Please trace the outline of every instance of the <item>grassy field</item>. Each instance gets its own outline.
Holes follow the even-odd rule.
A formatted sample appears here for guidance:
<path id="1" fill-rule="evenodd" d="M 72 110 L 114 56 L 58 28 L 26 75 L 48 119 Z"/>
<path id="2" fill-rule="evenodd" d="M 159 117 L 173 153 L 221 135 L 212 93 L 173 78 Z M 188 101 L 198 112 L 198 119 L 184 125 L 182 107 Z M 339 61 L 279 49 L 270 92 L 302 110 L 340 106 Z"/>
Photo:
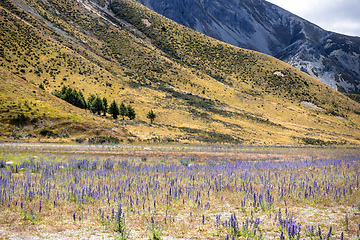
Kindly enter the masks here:
<path id="1" fill-rule="evenodd" d="M 1 238 L 38 236 L 42 239 L 65 237 L 72 239 L 86 238 L 129 239 L 293 239 L 340 239 L 359 239 L 360 223 L 359 148 L 309 148 L 232 146 L 224 145 L 182 145 L 178 144 L 128 145 L 103 145 L 0 144 L 0 208 Z"/>

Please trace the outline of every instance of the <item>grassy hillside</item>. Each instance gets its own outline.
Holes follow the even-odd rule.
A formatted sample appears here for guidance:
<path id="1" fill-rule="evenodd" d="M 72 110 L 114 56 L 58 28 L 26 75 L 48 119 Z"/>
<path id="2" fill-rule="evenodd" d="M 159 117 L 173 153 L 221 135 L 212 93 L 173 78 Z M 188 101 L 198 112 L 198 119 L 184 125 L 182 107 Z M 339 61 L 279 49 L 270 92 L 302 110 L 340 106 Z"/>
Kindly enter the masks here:
<path id="1" fill-rule="evenodd" d="M 87 129 L 92 129 L 91 124 L 103 123 L 104 128 L 134 136 L 137 140 L 261 144 L 360 144 L 360 105 L 318 81 L 292 67 L 269 56 L 255 52 L 234 47 L 210 38 L 179 25 L 151 11 L 134 0 L 117 0 L 108 5 L 105 0 L 96 3 L 111 10 L 106 13 L 102 12 L 93 5 L 79 1 L 50 0 L 45 3 L 39 0 L 28 0 L 27 13 L 8 0 L 1 2 L 0 66 L 2 79 L 1 88 L 7 94 L 2 94 L 2 122 L 12 126 L 17 125 L 8 119 L 19 113 L 9 107 L 9 101 L 17 104 L 22 101 L 17 94 L 12 96 L 10 82 L 16 82 L 26 90 L 38 92 L 44 95 L 43 104 L 54 110 L 51 115 L 46 115 L 40 107 L 37 114 L 43 119 L 75 119 L 65 123 L 61 126 L 83 125 Z M 50 94 L 65 85 L 82 90 L 86 98 L 92 94 L 133 105 L 137 114 L 135 121 L 111 120 L 110 116 L 100 117 L 70 106 Z M 145 115 L 152 108 L 157 115 L 154 124 L 149 125 Z M 68 106 L 72 111 L 61 111 L 60 104 Z M 45 85 L 45 92 L 36 87 L 41 83 Z M 31 125 L 36 135 L 40 126 Z M 53 127 L 59 133 L 61 128 Z"/>
<path id="2" fill-rule="evenodd" d="M 126 130 L 119 128 L 112 122 L 79 109 L 49 94 L 43 90 L 8 71 L 0 69 L 0 99 L 1 127 L 0 138 L 11 140 L 18 139 L 30 141 L 61 141 L 66 142 L 72 139 L 101 135 L 106 136 L 112 136 L 122 140 L 127 138 L 129 134 Z M 41 131 L 46 131 L 46 134 L 41 134 Z"/>

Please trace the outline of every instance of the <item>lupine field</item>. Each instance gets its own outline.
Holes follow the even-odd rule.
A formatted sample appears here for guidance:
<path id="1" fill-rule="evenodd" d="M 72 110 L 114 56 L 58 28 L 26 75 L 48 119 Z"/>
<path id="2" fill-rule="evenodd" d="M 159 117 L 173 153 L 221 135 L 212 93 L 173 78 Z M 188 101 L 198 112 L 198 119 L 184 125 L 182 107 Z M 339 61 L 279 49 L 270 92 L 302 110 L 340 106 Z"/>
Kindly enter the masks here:
<path id="1" fill-rule="evenodd" d="M 86 148 L 76 153 L 76 147 L 64 149 L 17 148 L 2 146 L 0 150 L 0 229 L 7 233 L 17 232 L 22 236 L 33 236 L 40 232 L 58 233 L 66 230 L 99 232 L 107 233 L 106 238 L 113 239 L 310 239 L 360 239 L 360 193 L 359 184 L 360 157 L 358 149 L 278 149 L 240 148 L 229 149 L 199 146 L 195 149 L 186 148 L 174 150 L 171 146 L 165 149 L 131 148 L 130 149 L 102 148 L 96 149 Z"/>

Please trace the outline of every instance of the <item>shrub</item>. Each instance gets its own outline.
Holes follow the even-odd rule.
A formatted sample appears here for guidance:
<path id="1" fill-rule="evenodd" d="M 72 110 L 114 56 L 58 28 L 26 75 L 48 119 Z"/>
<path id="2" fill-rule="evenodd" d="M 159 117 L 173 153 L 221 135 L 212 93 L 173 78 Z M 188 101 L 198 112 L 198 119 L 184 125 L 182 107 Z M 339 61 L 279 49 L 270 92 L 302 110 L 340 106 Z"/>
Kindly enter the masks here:
<path id="1" fill-rule="evenodd" d="M 49 136 L 47 137 L 54 136 L 55 136 L 54 132 L 45 128 L 44 128 L 40 130 L 39 134 L 43 136 Z"/>
<path id="2" fill-rule="evenodd" d="M 15 122 L 21 123 L 26 122 L 30 120 L 30 118 L 23 113 L 19 113 L 18 115 L 14 116 L 12 120 Z"/>
<path id="3" fill-rule="evenodd" d="M 39 87 L 40 89 L 45 90 L 45 88 L 42 82 L 41 84 L 40 82 Z"/>
<path id="4" fill-rule="evenodd" d="M 121 141 L 116 137 L 108 136 L 97 136 L 95 137 L 89 138 L 88 140 L 89 144 L 101 144 L 108 143 L 113 144 L 117 144 Z"/>
<path id="5" fill-rule="evenodd" d="M 0 162 L 0 168 L 6 168 L 6 162 L 2 160 Z"/>
<path id="6" fill-rule="evenodd" d="M 85 138 L 77 138 L 74 140 L 78 143 L 82 143 L 87 139 Z"/>

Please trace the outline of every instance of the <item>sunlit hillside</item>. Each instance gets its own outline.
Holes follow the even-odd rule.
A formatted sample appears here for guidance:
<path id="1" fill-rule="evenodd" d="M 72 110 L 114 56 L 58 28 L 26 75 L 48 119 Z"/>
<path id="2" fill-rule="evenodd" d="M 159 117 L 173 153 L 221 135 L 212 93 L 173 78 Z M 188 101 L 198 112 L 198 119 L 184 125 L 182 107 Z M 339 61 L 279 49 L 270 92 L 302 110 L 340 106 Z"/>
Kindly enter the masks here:
<path id="1" fill-rule="evenodd" d="M 60 134 L 66 129 L 69 133 L 69 138 L 88 137 L 99 135 L 108 135 L 140 141 L 180 142 L 193 143 L 275 144 L 356 145 L 360 144 L 360 104 L 294 68 L 270 56 L 228 45 L 181 26 L 157 14 L 135 1 L 128 0 L 106 1 L 84 1 L 50 0 L 45 3 L 39 0 L 19 1 L 4 0 L 0 4 L 0 40 L 1 92 L 0 101 L 1 121 L 4 127 L 1 133 L 5 139 L 14 132 L 21 133 L 21 126 L 30 126 L 27 130 L 38 137 L 40 129 L 46 128 Z M 98 116 L 70 105 L 52 95 L 54 91 L 58 91 L 65 85 L 82 91 L 86 99 L 91 93 L 118 103 L 132 104 L 136 112 L 136 120 L 121 119 L 113 120 L 110 115 Z M 156 114 L 155 122 L 151 125 L 145 115 L 152 109 Z M 34 118 L 43 123 L 36 125 L 31 122 Z M 13 121 L 21 113 L 22 120 Z M 27 97 L 32 104 L 25 103 Z M 25 96 L 17 94 L 15 89 Z M 39 88 L 40 83 L 45 90 Z"/>

